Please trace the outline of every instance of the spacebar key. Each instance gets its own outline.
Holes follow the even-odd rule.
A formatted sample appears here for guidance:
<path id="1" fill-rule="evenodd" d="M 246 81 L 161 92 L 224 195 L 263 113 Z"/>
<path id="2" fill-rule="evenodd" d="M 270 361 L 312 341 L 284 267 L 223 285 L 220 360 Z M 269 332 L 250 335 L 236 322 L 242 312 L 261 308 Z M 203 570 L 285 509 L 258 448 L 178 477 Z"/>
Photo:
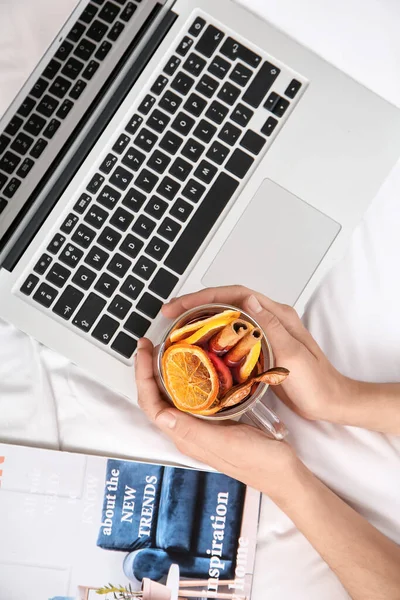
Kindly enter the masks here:
<path id="1" fill-rule="evenodd" d="M 189 264 L 197 252 L 219 217 L 227 205 L 240 183 L 222 171 L 215 181 L 212 187 L 202 201 L 200 205 L 170 253 L 165 260 L 165 265 L 172 270 L 179 274 L 183 274 Z"/>

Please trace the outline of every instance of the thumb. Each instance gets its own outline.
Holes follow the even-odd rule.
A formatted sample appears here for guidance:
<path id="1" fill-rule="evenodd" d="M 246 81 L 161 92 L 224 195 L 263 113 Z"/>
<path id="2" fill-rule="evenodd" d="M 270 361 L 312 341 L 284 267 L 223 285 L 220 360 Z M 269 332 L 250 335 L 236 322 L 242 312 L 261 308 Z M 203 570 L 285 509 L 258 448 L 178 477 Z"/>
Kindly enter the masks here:
<path id="1" fill-rule="evenodd" d="M 246 311 L 258 322 L 265 333 L 273 348 L 274 354 L 284 353 L 283 356 L 289 353 L 290 354 L 298 348 L 298 341 L 294 338 L 291 335 L 283 325 L 276 315 L 264 308 L 254 294 L 244 300 L 243 306 Z"/>

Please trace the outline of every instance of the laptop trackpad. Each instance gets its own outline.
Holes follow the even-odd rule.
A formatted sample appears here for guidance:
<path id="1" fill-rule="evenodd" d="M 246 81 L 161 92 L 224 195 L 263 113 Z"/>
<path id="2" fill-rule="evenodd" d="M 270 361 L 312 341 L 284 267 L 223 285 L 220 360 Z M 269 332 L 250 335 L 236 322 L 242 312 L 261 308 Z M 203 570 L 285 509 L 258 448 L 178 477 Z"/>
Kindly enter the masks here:
<path id="1" fill-rule="evenodd" d="M 292 305 L 294 304 L 342 227 L 330 218 L 270 180 L 265 179 L 203 278 L 202 282 L 206 287 L 236 284 L 242 284 L 265 294 L 277 301 Z"/>

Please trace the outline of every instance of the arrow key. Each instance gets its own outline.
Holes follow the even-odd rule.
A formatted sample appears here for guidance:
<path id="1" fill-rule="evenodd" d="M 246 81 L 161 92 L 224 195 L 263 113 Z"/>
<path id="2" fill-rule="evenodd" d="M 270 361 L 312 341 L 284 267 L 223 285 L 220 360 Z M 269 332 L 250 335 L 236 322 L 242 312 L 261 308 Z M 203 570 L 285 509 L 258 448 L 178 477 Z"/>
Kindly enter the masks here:
<path id="1" fill-rule="evenodd" d="M 98 340 L 102 343 L 106 345 L 108 344 L 114 335 L 119 326 L 118 322 L 113 319 L 107 315 L 104 315 L 100 320 L 94 330 L 92 334 L 93 337 Z"/>

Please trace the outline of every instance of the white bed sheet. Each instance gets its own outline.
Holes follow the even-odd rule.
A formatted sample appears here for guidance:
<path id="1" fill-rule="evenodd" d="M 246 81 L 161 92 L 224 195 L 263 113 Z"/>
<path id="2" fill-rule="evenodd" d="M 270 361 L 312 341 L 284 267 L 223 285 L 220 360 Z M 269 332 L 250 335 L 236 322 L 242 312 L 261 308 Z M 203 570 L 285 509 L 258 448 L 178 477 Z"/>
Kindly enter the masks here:
<path id="1" fill-rule="evenodd" d="M 9 442 L 184 462 L 184 458 L 124 399 L 105 389 L 65 359 L 0 320 L 0 440 Z M 373 381 L 400 381 L 400 288 L 398 275 L 400 250 L 400 165 L 396 165 L 353 237 L 345 257 L 328 276 L 309 304 L 305 317 L 308 326 L 334 364 L 343 372 L 353 377 Z M 246 5 L 390 101 L 400 105 L 400 36 L 400 4 L 394 0 L 305 0 L 240 0 Z M 400 544 L 400 438 L 347 427 L 303 421 L 275 399 L 276 409 L 290 428 L 292 442 L 301 457 L 317 475 L 384 533 Z M 284 600 L 340 600 L 349 597 L 334 575 L 283 513 L 265 498 L 262 511 L 254 600 L 278 597 Z M 77 0 L 1 0 L 0 5 L 0 114 L 7 106 Z"/>

